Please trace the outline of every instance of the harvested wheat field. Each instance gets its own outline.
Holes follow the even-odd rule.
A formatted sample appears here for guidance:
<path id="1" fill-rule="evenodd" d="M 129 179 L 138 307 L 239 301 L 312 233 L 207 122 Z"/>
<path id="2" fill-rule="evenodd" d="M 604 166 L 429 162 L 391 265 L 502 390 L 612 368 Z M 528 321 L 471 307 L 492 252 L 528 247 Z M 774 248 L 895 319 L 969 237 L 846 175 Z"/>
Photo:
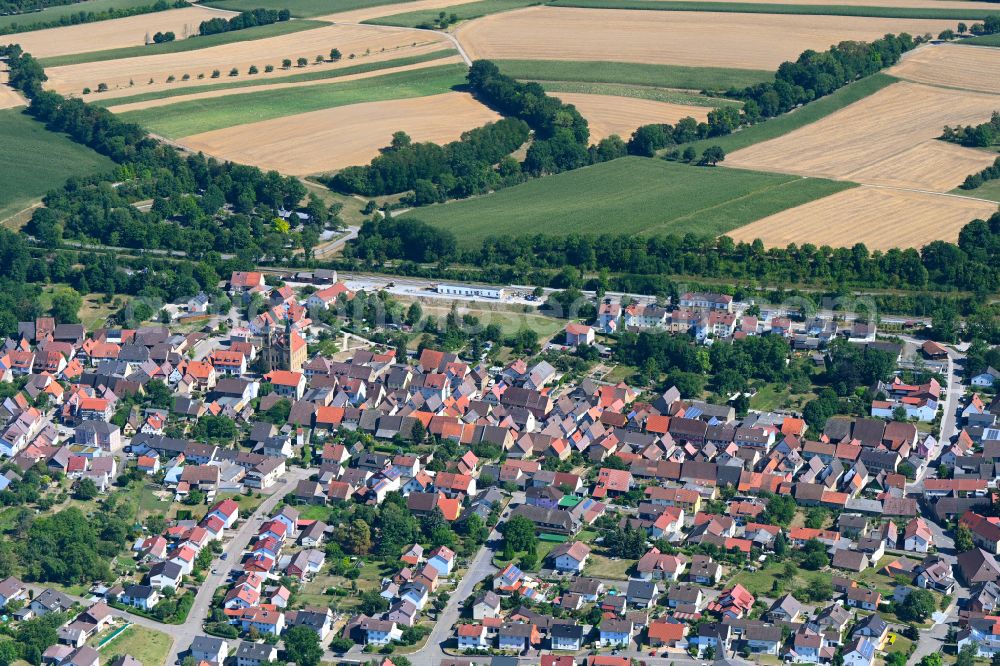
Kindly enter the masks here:
<path id="1" fill-rule="evenodd" d="M 556 92 L 551 94 L 569 104 L 573 104 L 588 121 L 591 141 L 597 141 L 615 133 L 626 140 L 638 126 L 655 123 L 665 123 L 674 124 L 682 118 L 690 116 L 699 121 L 705 121 L 710 108 L 669 103 L 643 99 L 594 94 Z"/>
<path id="2" fill-rule="evenodd" d="M 842 40 L 870 41 L 891 32 L 936 33 L 947 27 L 953 27 L 954 21 L 913 20 L 827 16 L 812 16 L 660 11 L 578 9 L 574 8 L 531 7 L 525 9 L 487 16 L 459 26 L 455 33 L 471 58 L 514 59 L 593 60 L 698 66 L 762 69 L 771 69 L 809 49 L 823 50 Z"/>
<path id="3" fill-rule="evenodd" d="M 328 85 L 332 83 L 340 83 L 437 66 L 462 63 L 461 57 L 457 53 L 453 56 L 437 60 L 349 75 L 332 79 L 324 79 L 295 83 L 279 83 L 213 90 L 130 103 L 108 106 L 108 110 L 118 114 L 195 100 L 229 96 L 247 93 L 294 88 L 317 85 Z"/>
<path id="4" fill-rule="evenodd" d="M 899 63 L 887 72 L 892 75 L 909 81 L 1000 94 L 1000 49 L 995 48 L 949 44 L 926 45 L 905 55 Z"/>
<path id="5" fill-rule="evenodd" d="M 0 42 L 14 41 L 35 57 L 40 58 L 134 46 L 141 46 L 146 43 L 146 37 L 157 32 L 173 31 L 179 39 L 196 34 L 201 22 L 212 18 L 233 16 L 235 13 L 193 6 L 191 7 L 78 25 L 54 28 L 0 37 Z M 111 63 L 96 63 L 102 65 Z"/>
<path id="6" fill-rule="evenodd" d="M 452 92 L 427 97 L 349 105 L 233 127 L 186 137 L 178 141 L 185 147 L 221 158 L 293 175 L 304 175 L 337 170 L 349 166 L 367 163 L 379 153 L 379 149 L 389 144 L 393 131 L 406 131 L 416 141 L 448 142 L 459 138 L 462 132 L 499 119 L 498 115 L 465 93 Z"/>
<path id="7" fill-rule="evenodd" d="M 47 68 L 47 87 L 63 94 L 79 95 L 84 87 L 96 88 L 98 83 L 106 83 L 110 89 L 102 98 L 152 92 L 180 85 L 184 74 L 190 74 L 190 80 L 182 82 L 184 86 L 200 85 L 239 80 L 228 76 L 230 69 L 236 68 L 240 77 L 249 78 L 247 71 L 253 64 L 260 69 L 254 80 L 270 76 L 276 78 L 306 71 L 310 72 L 427 53 L 450 43 L 439 34 L 357 25 L 332 25 L 265 39 L 232 43 L 191 51 Z M 317 55 L 328 56 L 332 48 L 338 48 L 345 57 L 337 63 L 312 64 Z M 282 69 L 282 60 L 288 59 L 295 63 L 299 57 L 307 58 L 310 64 L 304 68 L 294 66 L 289 70 Z M 265 65 L 274 65 L 273 73 L 265 73 Z M 220 70 L 220 78 L 212 79 L 213 70 Z M 176 83 L 165 83 L 169 76 L 176 77 Z"/>
<path id="8" fill-rule="evenodd" d="M 751 169 L 850 180 L 867 184 L 878 184 L 936 191 L 948 191 L 958 186 L 968 174 L 992 163 L 993 159 L 986 153 L 953 145 L 940 145 L 936 139 L 945 124 L 975 124 L 988 120 L 993 110 L 1000 107 L 1000 98 L 984 94 L 900 82 L 883 89 L 820 120 L 775 139 L 754 145 L 727 156 L 726 165 Z"/>
<path id="9" fill-rule="evenodd" d="M 861 241 L 870 249 L 886 250 L 895 247 L 920 247 L 933 240 L 956 241 L 961 228 L 973 219 L 989 217 L 996 209 L 996 203 L 948 195 L 906 191 L 863 186 L 841 192 L 773 215 L 732 231 L 728 235 L 738 241 L 750 241 L 760 238 L 767 247 L 783 247 L 791 243 L 811 243 L 817 246 L 849 247 Z"/>

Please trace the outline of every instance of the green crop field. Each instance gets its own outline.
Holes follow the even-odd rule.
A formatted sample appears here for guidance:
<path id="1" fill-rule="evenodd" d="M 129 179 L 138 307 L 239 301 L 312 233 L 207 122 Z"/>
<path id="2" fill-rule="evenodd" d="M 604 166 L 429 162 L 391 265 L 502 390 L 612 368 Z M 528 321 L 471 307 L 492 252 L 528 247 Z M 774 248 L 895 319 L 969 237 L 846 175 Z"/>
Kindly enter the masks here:
<path id="1" fill-rule="evenodd" d="M 806 5 L 771 3 L 731 2 L 704 2 L 677 0 L 552 0 L 551 6 L 586 8 L 673 11 L 693 11 L 735 13 L 814 15 L 826 15 L 887 18 L 981 20 L 990 15 L 1000 15 L 998 11 L 985 8 L 981 10 L 887 7 L 852 5 Z"/>
<path id="2" fill-rule="evenodd" d="M 116 98 L 92 98 L 87 101 L 94 105 L 106 107 L 181 96 L 204 92 L 229 89 L 242 89 L 266 85 L 309 82 L 318 80 L 335 79 L 352 75 L 432 61 L 455 55 L 456 51 L 448 49 L 430 53 L 344 67 L 332 70 L 328 69 L 276 77 L 268 77 L 198 86 L 186 86 Z"/>
<path id="3" fill-rule="evenodd" d="M 208 6 L 235 11 L 245 11 L 257 8 L 276 9 L 289 9 L 294 17 L 301 18 L 310 18 L 334 13 L 409 1 L 413 0 L 210 0 L 202 4 Z"/>
<path id="4" fill-rule="evenodd" d="M 190 51 L 236 42 L 251 41 L 284 35 L 320 27 L 330 24 L 324 21 L 296 20 L 205 36 L 197 36 L 165 43 L 143 46 L 127 47 L 91 52 L 65 55 L 39 59 L 43 67 L 52 67 L 152 55 Z"/>
<path id="5" fill-rule="evenodd" d="M 113 169 L 114 162 L 60 134 L 48 131 L 43 124 L 24 114 L 18 109 L 0 110 L 0 145 L 3 149 L 0 153 L 0 219 L 4 219 L 28 206 L 50 190 L 62 186 L 68 178 L 82 176 Z"/>
<path id="6" fill-rule="evenodd" d="M 986 35 L 965 39 L 958 42 L 959 44 L 968 45 L 988 47 L 1000 47 L 1000 34 L 994 34 L 992 35 Z"/>
<path id="7" fill-rule="evenodd" d="M 366 20 L 362 23 L 407 27 L 413 27 L 432 22 L 438 18 L 442 11 L 449 16 L 453 14 L 457 16 L 459 20 L 469 20 L 492 14 L 518 9 L 529 6 L 545 4 L 539 0 L 478 0 L 480 1 L 466 3 L 440 9 L 407 12 L 384 17 Z"/>
<path id="8" fill-rule="evenodd" d="M 453 231 L 462 246 L 472 247 L 491 235 L 601 233 L 647 234 L 664 233 L 717 235 L 775 213 L 854 186 L 849 183 L 715 167 L 698 167 L 639 157 L 621 159 L 535 180 L 482 197 L 414 210 L 408 216 Z"/>
<path id="9" fill-rule="evenodd" d="M 153 132 L 171 138 L 177 138 L 237 125 L 255 122 L 323 109 L 358 103 L 427 96 L 446 92 L 464 84 L 467 69 L 462 63 L 389 74 L 355 81 L 245 93 L 213 98 L 186 101 L 173 104 L 120 114 L 123 119 L 141 124 Z"/>
<path id="10" fill-rule="evenodd" d="M 716 108 L 722 106 L 741 106 L 740 102 L 717 97 L 712 97 L 668 89 L 645 86 L 599 83 L 571 82 L 557 82 L 541 81 L 540 83 L 546 91 L 557 97 L 559 92 L 593 94 L 634 98 L 638 98 L 677 104 Z"/>
<path id="11" fill-rule="evenodd" d="M 6 16 L 0 16 L 0 31 L 4 31 L 14 26 L 29 26 L 34 23 L 57 21 L 64 17 L 70 16 L 84 12 L 92 12 L 96 13 L 113 9 L 128 9 L 153 5 L 157 0 L 87 0 L 79 3 L 45 8 L 41 12 L 36 12 Z"/>
<path id="12" fill-rule="evenodd" d="M 831 94 L 809 103 L 790 112 L 746 128 L 727 136 L 710 138 L 689 144 L 700 152 L 710 145 L 719 145 L 728 153 L 738 150 L 757 143 L 781 136 L 799 128 L 817 121 L 894 83 L 899 80 L 889 75 L 878 73 L 845 86 Z"/>
<path id="13" fill-rule="evenodd" d="M 511 60 L 497 60 L 496 63 L 505 74 L 518 79 L 548 81 L 627 84 L 691 90 L 724 90 L 734 87 L 739 88 L 774 80 L 774 73 L 770 71 L 630 63 L 599 61 Z"/>

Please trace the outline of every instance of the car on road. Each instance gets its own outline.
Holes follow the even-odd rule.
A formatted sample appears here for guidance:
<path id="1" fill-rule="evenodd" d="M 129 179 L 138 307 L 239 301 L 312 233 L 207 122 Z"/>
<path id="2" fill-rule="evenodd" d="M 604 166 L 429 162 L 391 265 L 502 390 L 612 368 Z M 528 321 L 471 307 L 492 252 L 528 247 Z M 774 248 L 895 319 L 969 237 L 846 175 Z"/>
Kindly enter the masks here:
<path id="1" fill-rule="evenodd" d="M 223 552 L 220 558 L 223 562 L 224 561 L 228 559 L 228 553 Z"/>

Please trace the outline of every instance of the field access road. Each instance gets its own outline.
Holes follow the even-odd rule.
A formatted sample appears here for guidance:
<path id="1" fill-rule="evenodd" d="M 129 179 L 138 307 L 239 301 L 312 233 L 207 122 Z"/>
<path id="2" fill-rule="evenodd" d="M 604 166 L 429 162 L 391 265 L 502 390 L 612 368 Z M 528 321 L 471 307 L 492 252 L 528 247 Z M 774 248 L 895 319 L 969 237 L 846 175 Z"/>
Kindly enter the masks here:
<path id="1" fill-rule="evenodd" d="M 293 466 L 282 478 L 274 492 L 262 502 L 251 515 L 243 517 L 243 522 L 229 538 L 223 550 L 227 555 L 227 561 L 223 562 L 218 557 L 213 561 L 208 575 L 197 591 L 196 598 L 185 623 L 177 626 L 159 625 L 158 629 L 171 635 L 173 643 L 167 665 L 179 663 L 182 653 L 187 651 L 195 637 L 203 633 L 203 625 L 210 613 L 212 599 L 215 591 L 225 583 L 230 568 L 239 567 L 242 552 L 247 548 L 251 540 L 257 533 L 262 517 L 270 515 L 276 505 L 288 494 L 294 490 L 299 481 L 306 479 L 315 471 Z"/>

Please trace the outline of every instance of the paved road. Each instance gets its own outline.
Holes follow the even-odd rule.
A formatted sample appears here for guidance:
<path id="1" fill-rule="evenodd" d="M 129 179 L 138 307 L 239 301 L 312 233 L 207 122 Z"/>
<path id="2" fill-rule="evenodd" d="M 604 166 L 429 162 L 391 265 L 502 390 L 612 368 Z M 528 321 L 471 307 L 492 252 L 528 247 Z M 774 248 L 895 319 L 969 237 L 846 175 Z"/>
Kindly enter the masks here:
<path id="1" fill-rule="evenodd" d="M 230 568 L 239 565 L 242 553 L 256 534 L 260 524 L 259 518 L 270 515 L 275 506 L 289 493 L 293 491 L 298 482 L 309 477 L 313 470 L 294 467 L 284 475 L 284 484 L 279 484 L 275 492 L 265 499 L 252 515 L 245 518 L 243 522 L 229 538 L 223 552 L 229 554 L 226 563 L 216 558 L 211 565 L 218 573 L 209 573 L 205 581 L 198 589 L 194 603 L 185 624 L 177 626 L 159 625 L 161 631 L 167 631 L 173 639 L 173 644 L 167 664 L 173 664 L 180 658 L 180 654 L 188 649 L 194 637 L 203 633 L 202 628 L 210 613 L 212 598 L 216 590 L 224 584 Z"/>

